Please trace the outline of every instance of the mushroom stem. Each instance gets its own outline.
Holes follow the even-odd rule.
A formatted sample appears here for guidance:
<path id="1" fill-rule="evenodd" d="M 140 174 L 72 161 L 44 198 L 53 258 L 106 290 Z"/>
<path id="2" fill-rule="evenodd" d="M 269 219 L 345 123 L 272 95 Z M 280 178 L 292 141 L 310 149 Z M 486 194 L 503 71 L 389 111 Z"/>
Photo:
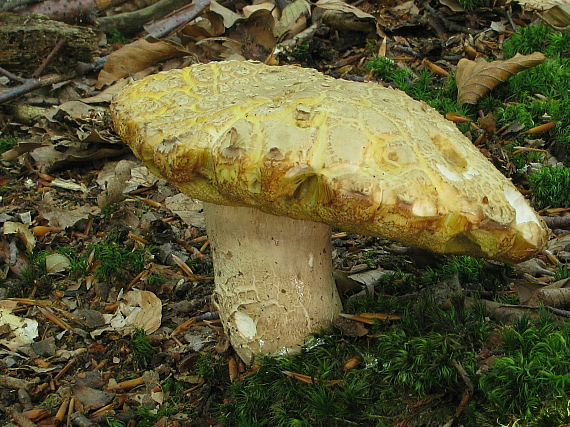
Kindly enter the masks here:
<path id="1" fill-rule="evenodd" d="M 325 224 L 270 215 L 252 208 L 223 206 L 204 203 L 204 210 L 207 230 L 213 253 L 215 284 L 214 297 L 225 331 L 238 355 L 247 363 L 252 363 L 256 354 L 278 354 L 297 351 L 310 334 L 329 326 L 341 310 L 341 303 L 333 278 L 330 236 L 331 228 Z"/>

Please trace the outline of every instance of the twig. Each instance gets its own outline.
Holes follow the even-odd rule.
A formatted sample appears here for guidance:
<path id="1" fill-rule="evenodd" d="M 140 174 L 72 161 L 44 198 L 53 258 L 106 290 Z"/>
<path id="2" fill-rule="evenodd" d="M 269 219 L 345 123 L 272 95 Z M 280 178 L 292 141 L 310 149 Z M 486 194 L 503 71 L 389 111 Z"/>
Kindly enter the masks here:
<path id="1" fill-rule="evenodd" d="M 19 389 L 30 390 L 33 383 L 6 375 L 0 375 L 0 387 L 10 389 L 17 390 Z"/>
<path id="2" fill-rule="evenodd" d="M 510 8 L 506 10 L 506 14 L 507 18 L 513 29 L 513 32 L 518 33 L 519 31 L 517 26 L 513 20 L 512 17 L 511 9 Z"/>
<path id="3" fill-rule="evenodd" d="M 145 24 L 153 20 L 162 18 L 168 14 L 188 4 L 188 0 L 161 0 L 156 3 L 143 9 L 131 12 L 127 12 L 117 15 L 101 17 L 96 20 L 96 29 L 99 31 L 108 32 L 113 29 L 117 29 L 124 33 L 135 33 L 143 28 Z M 189 7 L 193 7 L 198 9 L 197 13 L 199 13 L 209 4 L 210 0 L 199 0 L 198 2 L 194 1 Z M 166 34 L 155 34 L 150 28 L 146 28 L 150 35 L 156 38 L 161 38 Z M 153 28 L 160 22 L 156 22 L 148 26 Z"/>
<path id="4" fill-rule="evenodd" d="M 407 54 L 419 59 L 423 59 L 423 56 L 410 47 L 398 45 L 394 45 L 392 49 L 398 52 Z"/>
<path id="5" fill-rule="evenodd" d="M 170 15 L 160 20 L 144 26 L 144 29 L 148 32 L 150 36 L 157 38 L 162 38 L 167 36 L 196 18 L 210 3 L 210 0 L 194 0 L 192 3 L 175 11 Z"/>
<path id="6" fill-rule="evenodd" d="M 553 217 L 545 216 L 541 216 L 541 217 L 546 224 L 550 229 L 555 229 L 559 228 L 560 229 L 569 228 L 570 226 L 570 215 L 566 215 L 564 216 Z"/>
<path id="7" fill-rule="evenodd" d="M 21 82 L 19 83 L 23 83 L 27 80 L 23 78 L 16 75 L 1 67 L 0 68 L 0 74 L 2 74 L 7 77 L 11 80 Z"/>
<path id="8" fill-rule="evenodd" d="M 67 81 L 79 76 L 84 75 L 92 71 L 96 71 L 100 69 L 108 58 L 108 55 L 95 61 L 91 64 L 79 64 L 76 70 L 63 74 L 52 74 L 36 78 L 24 79 L 22 85 L 15 87 L 4 92 L 0 93 L 0 104 L 4 103 L 17 98 L 27 93 L 29 93 L 39 88 Z M 19 77 L 16 81 L 22 81 Z"/>
<path id="9" fill-rule="evenodd" d="M 21 413 L 17 410 L 13 409 L 11 414 L 14 421 L 21 427 L 31 427 L 36 426 L 38 425 L 27 418 Z"/>
<path id="10" fill-rule="evenodd" d="M 60 39 L 54 47 L 49 55 L 45 59 L 42 63 L 31 76 L 32 79 L 36 79 L 40 77 L 46 69 L 63 47 L 67 45 L 67 39 Z"/>
<path id="11" fill-rule="evenodd" d="M 556 26 L 552 24 L 542 16 L 539 12 L 535 12 L 535 16 L 536 14 L 540 20 L 550 27 L 556 31 L 563 32 L 565 32 L 567 28 L 568 27 L 564 27 Z"/>

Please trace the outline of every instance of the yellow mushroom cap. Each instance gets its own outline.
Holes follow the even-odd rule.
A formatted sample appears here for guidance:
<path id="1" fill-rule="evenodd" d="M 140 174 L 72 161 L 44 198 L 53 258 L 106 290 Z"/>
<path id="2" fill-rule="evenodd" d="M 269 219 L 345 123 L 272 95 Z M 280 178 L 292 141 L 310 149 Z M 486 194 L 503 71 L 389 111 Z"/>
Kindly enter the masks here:
<path id="1" fill-rule="evenodd" d="M 130 84 L 114 97 L 111 109 L 115 130 L 150 170 L 174 184 L 187 195 L 210 203 L 254 207 L 266 213 L 326 223 L 337 228 L 361 234 L 393 239 L 409 245 L 443 253 L 468 254 L 517 263 L 541 251 L 548 238 L 548 229 L 517 189 L 488 161 L 454 125 L 425 103 L 414 100 L 402 92 L 372 83 L 353 82 L 331 78 L 314 70 L 291 66 L 272 67 L 256 62 L 223 61 L 158 73 Z"/>

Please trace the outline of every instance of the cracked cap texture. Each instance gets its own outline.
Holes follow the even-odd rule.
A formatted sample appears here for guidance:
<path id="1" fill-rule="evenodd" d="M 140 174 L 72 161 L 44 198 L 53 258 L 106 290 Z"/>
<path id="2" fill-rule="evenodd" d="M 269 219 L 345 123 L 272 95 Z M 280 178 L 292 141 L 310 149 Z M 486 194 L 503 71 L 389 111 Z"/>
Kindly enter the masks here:
<path id="1" fill-rule="evenodd" d="M 226 61 L 195 65 L 184 69 L 161 72 L 130 84 L 114 98 L 111 109 L 115 130 L 151 171 L 171 182 L 187 195 L 211 203 L 254 207 L 266 213 L 326 223 L 343 230 L 396 240 L 406 244 L 443 253 L 469 254 L 511 262 L 527 259 L 540 251 L 548 238 L 548 229 L 520 193 L 471 143 L 458 129 L 425 103 L 415 101 L 403 92 L 373 84 L 333 79 L 314 70 L 290 66 L 273 67 L 254 62 Z"/>

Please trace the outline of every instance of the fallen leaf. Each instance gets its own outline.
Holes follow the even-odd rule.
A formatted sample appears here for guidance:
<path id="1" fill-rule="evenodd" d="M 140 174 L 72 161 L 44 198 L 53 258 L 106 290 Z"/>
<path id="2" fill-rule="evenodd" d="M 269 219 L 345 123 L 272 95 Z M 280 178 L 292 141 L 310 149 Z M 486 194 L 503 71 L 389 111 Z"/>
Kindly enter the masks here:
<path id="1" fill-rule="evenodd" d="M 318 0 L 317 6 L 313 12 L 313 21 L 319 20 L 337 29 L 364 32 L 376 32 L 376 17 L 364 12 L 356 7 L 339 0 Z"/>
<path id="2" fill-rule="evenodd" d="M 194 226 L 200 228 L 204 228 L 205 224 L 203 212 L 203 204 L 200 200 L 195 200 L 180 192 L 179 194 L 166 198 L 164 202 L 165 206 L 174 214 L 178 215 L 187 225 Z"/>
<path id="3" fill-rule="evenodd" d="M 115 82 L 120 79 L 145 68 L 162 60 L 175 57 L 182 57 L 189 54 L 188 50 L 182 45 L 170 40 L 164 40 L 152 42 L 142 38 L 112 53 L 99 74 L 96 88 L 100 89 Z"/>
<path id="4" fill-rule="evenodd" d="M 306 17 L 310 15 L 311 11 L 311 7 L 307 0 L 296 0 L 285 7 L 282 12 L 281 18 L 277 21 L 273 30 L 273 34 L 277 39 L 281 39 L 286 33 L 287 39 L 297 34 L 306 27 Z"/>
<path id="5" fill-rule="evenodd" d="M 32 319 L 21 318 L 11 313 L 8 309 L 0 308 L 0 326 L 7 326 L 10 331 L 10 339 L 4 339 L 0 340 L 0 344 L 4 345 L 12 351 L 21 351 L 23 347 L 26 347 L 30 345 L 38 335 L 38 322 Z"/>
<path id="6" fill-rule="evenodd" d="M 234 12 L 229 9 L 222 6 L 217 2 L 212 0 L 210 3 L 209 9 L 210 11 L 219 15 L 223 18 L 223 23 L 225 28 L 230 28 L 234 25 L 236 21 L 243 19 L 241 15 Z"/>
<path id="7" fill-rule="evenodd" d="M 73 227 L 80 220 L 88 219 L 98 208 L 90 205 L 79 206 L 71 210 L 69 206 L 61 207 L 55 205 L 54 197 L 51 193 L 47 193 L 38 206 L 38 212 L 43 218 L 48 220 L 50 226 L 54 227 L 63 228 Z"/>
<path id="8" fill-rule="evenodd" d="M 488 62 L 482 58 L 477 59 L 473 61 L 464 58 L 459 61 L 456 72 L 456 79 L 458 90 L 458 102 L 460 106 L 466 103 L 472 104 L 476 104 L 480 98 L 493 89 L 498 85 L 517 73 L 540 64 L 547 59 L 540 51 L 529 55 L 517 55 L 511 59 Z"/>
<path id="9" fill-rule="evenodd" d="M 36 244 L 36 240 L 34 234 L 29 229 L 27 225 L 10 221 L 5 221 L 3 227 L 3 234 L 5 235 L 16 234 L 24 243 L 28 252 L 32 252 Z"/>
<path id="10" fill-rule="evenodd" d="M 68 257 L 64 255 L 58 253 L 54 253 L 47 256 L 45 260 L 46 270 L 48 274 L 55 274 L 66 270 L 71 267 L 71 263 Z"/>

